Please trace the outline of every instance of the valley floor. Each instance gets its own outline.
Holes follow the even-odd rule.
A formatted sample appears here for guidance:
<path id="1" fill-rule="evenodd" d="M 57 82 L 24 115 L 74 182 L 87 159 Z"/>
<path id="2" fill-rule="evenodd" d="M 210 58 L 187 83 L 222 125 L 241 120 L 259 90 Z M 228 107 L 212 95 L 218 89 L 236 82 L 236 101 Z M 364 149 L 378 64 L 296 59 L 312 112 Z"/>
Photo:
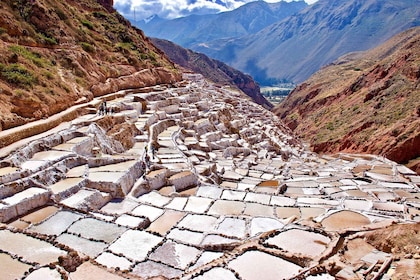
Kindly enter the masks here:
<path id="1" fill-rule="evenodd" d="M 244 98 L 241 93 L 217 87 L 204 81 L 201 76 L 191 74 L 175 87 L 160 86 L 127 91 L 120 97 L 107 101 L 108 114 L 91 111 L 31 141 L 21 142 L 21 147 L 3 148 L 0 152 L 5 155 L 0 164 L 0 279 L 149 279 L 154 277 L 184 279 L 412 279 L 420 275 L 420 177 L 409 169 L 379 156 L 342 154 L 331 156 L 321 156 L 307 150 L 272 113 Z"/>

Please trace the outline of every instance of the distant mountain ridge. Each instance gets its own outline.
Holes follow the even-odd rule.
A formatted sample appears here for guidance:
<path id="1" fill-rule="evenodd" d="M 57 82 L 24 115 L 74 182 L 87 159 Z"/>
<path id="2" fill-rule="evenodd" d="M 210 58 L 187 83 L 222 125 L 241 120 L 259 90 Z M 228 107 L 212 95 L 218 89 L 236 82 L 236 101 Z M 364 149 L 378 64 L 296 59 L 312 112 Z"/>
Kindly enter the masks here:
<path id="1" fill-rule="evenodd" d="M 184 48 L 169 41 L 161 39 L 150 38 L 154 45 L 155 45 L 160 49 L 174 62 L 187 70 L 202 74 L 207 79 L 219 85 L 229 85 L 237 88 L 241 90 L 251 98 L 255 102 L 267 109 L 272 109 L 273 105 L 261 94 L 259 85 L 253 80 L 251 76 L 245 74 L 233 68 L 222 62 L 210 58 L 203 54 L 194 52 L 194 51 Z"/>
<path id="2" fill-rule="evenodd" d="M 308 5 L 303 1 L 269 3 L 262 1 L 257 1 L 248 3 L 232 11 L 215 14 L 201 15 L 195 15 L 169 20 L 163 19 L 153 15 L 152 20 L 148 19 L 140 21 L 131 22 L 143 30 L 147 36 L 151 37 L 160 38 L 172 41 L 184 47 L 189 48 L 211 41 L 223 38 L 233 38 L 256 33 L 265 27 L 281 20 L 305 8 Z"/>
<path id="3" fill-rule="evenodd" d="M 262 85 L 270 85 L 286 81 L 297 83 L 302 82 L 319 69 L 335 60 L 339 57 L 349 52 L 366 50 L 384 42 L 392 36 L 412 27 L 420 25 L 420 6 L 418 0 L 355 0 L 351 1 L 331 0 L 321 0 L 310 6 L 303 2 L 288 2 L 295 10 L 255 33 L 251 33 L 259 28 L 247 29 L 242 25 L 224 21 L 223 17 L 230 16 L 240 22 L 242 18 L 248 19 L 249 27 L 254 27 L 251 14 L 259 15 L 259 19 L 266 17 L 272 19 L 272 5 L 261 1 L 251 3 L 228 13 L 219 14 L 216 22 L 215 15 L 193 16 L 169 21 L 159 22 L 152 29 L 152 25 L 140 26 L 147 35 L 170 40 L 221 61 L 239 70 L 249 74 Z M 285 2 L 280 2 L 275 14 L 280 12 L 281 5 L 286 6 Z M 217 32 L 221 29 L 225 29 L 227 36 L 222 36 Z M 212 27 L 207 24 L 214 21 Z"/>

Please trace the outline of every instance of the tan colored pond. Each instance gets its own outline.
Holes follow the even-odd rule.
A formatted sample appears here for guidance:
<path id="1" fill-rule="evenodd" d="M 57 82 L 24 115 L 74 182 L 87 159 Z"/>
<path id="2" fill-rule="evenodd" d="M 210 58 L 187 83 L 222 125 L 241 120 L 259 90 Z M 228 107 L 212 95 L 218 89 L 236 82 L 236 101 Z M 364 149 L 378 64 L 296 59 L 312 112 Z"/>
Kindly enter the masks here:
<path id="1" fill-rule="evenodd" d="M 365 216 L 356 212 L 351 211 L 343 210 L 330 215 L 321 222 L 326 231 L 335 231 L 344 229 L 348 228 L 359 227 L 365 225 L 367 225 L 371 223 L 369 219 Z"/>
<path id="2" fill-rule="evenodd" d="M 242 280 L 248 280 L 259 279 L 270 280 L 287 279 L 291 278 L 299 273 L 301 267 L 293 263 L 287 261 L 279 257 L 274 256 L 263 252 L 257 251 L 248 251 L 234 260 L 230 262 L 228 266 L 236 272 L 238 273 Z"/>

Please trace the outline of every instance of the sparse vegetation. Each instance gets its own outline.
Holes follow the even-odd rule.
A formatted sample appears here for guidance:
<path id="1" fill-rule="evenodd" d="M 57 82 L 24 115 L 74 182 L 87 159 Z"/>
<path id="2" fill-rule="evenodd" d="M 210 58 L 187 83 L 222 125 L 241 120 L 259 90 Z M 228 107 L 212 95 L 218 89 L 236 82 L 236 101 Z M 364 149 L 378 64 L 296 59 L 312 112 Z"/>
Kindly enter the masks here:
<path id="1" fill-rule="evenodd" d="M 40 54 L 35 52 L 30 51 L 30 50 L 25 47 L 16 45 L 13 45 L 9 47 L 9 50 L 13 53 L 29 60 L 39 67 L 44 67 L 49 63 L 46 59 L 42 58 Z"/>
<path id="2" fill-rule="evenodd" d="M 91 53 L 95 52 L 95 47 L 92 45 L 86 42 L 81 42 L 80 44 L 83 50 L 87 52 Z"/>
<path id="3" fill-rule="evenodd" d="M 47 36 L 47 35 L 40 33 L 42 34 L 38 34 L 39 38 L 41 41 L 43 43 L 47 45 L 57 45 L 58 43 L 56 39 L 57 38 Z"/>
<path id="4" fill-rule="evenodd" d="M 20 86 L 25 88 L 30 87 L 34 86 L 33 85 L 36 81 L 35 75 L 24 66 L 19 64 L 14 63 L 9 65 L 1 64 L 0 65 L 0 71 L 1 77 L 5 79 L 8 82 L 15 85 L 16 86 Z"/>
<path id="5" fill-rule="evenodd" d="M 94 24 L 91 22 L 85 19 L 82 19 L 81 21 L 82 25 L 86 27 L 91 30 L 94 30 Z"/>

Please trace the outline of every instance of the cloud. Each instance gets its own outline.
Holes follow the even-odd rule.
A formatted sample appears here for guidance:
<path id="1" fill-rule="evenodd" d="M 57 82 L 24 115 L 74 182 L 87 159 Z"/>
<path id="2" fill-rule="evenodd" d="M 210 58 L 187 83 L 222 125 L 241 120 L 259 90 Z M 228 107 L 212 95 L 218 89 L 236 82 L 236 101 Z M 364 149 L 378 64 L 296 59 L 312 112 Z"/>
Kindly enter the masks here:
<path id="1" fill-rule="evenodd" d="M 232 10 L 254 0 L 114 0 L 114 7 L 123 15 L 127 18 L 139 20 L 144 19 L 156 14 L 160 17 L 165 18 L 175 18 L 185 16 L 192 14 L 205 14 L 222 12 Z M 318 0 L 304 0 L 308 3 L 316 2 Z M 278 0 L 267 0 L 267 2 L 278 2 Z M 289 2 L 293 0 L 286 0 Z"/>

